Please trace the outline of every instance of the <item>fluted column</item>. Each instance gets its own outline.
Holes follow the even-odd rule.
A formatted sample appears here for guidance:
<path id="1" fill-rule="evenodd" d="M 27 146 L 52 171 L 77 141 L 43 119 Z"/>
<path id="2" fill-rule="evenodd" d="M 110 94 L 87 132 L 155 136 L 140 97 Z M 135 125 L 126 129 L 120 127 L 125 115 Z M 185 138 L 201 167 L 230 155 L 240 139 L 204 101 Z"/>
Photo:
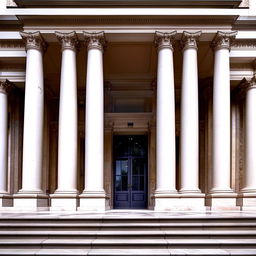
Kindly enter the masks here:
<path id="1" fill-rule="evenodd" d="M 256 210 L 256 159 L 255 155 L 256 151 L 256 76 L 254 76 L 249 83 L 247 82 L 246 104 L 245 115 L 245 169 L 243 177 L 243 181 L 242 198 L 243 200 L 241 205 L 243 208 L 248 210 L 251 209 Z"/>
<path id="2" fill-rule="evenodd" d="M 212 43 L 212 46 L 214 50 L 214 66 L 213 89 L 213 157 L 212 180 L 212 184 L 210 192 L 215 197 L 228 198 L 227 194 L 232 192 L 230 185 L 231 172 L 230 159 L 231 150 L 230 139 L 230 67 L 229 52 L 232 39 L 236 36 L 236 32 L 227 33 L 218 31 Z M 226 201 L 217 199 L 216 204 L 217 207 L 220 202 L 220 207 L 227 208 L 233 204 L 233 201 Z M 234 195 L 230 195 L 232 198 Z M 224 205 L 221 205 L 222 201 Z M 214 207 L 213 203 L 211 207 Z"/>
<path id="3" fill-rule="evenodd" d="M 77 82 L 76 59 L 76 52 L 78 44 L 78 39 L 75 32 L 67 33 L 55 32 L 56 36 L 61 44 L 62 50 L 61 78 L 60 85 L 60 94 L 59 117 L 58 155 L 58 180 L 57 189 L 53 195 L 51 195 L 51 209 L 55 209 L 57 208 L 65 210 L 76 209 L 77 205 L 77 138 L 78 134 L 77 113 Z"/>
<path id="4" fill-rule="evenodd" d="M 24 118 L 23 150 L 22 177 L 22 188 L 19 192 L 18 198 L 14 202 L 14 206 L 21 207 L 30 207 L 45 206 L 47 200 L 43 200 L 44 197 L 42 189 L 42 168 L 43 146 L 43 124 L 44 102 L 43 66 L 43 52 L 46 45 L 40 33 L 41 32 L 30 33 L 20 32 L 21 35 L 26 45 L 27 56 L 26 65 L 25 101 Z M 39 198 L 40 196 L 40 200 L 36 200 Z"/>
<path id="5" fill-rule="evenodd" d="M 103 79 L 103 49 L 106 43 L 105 39 L 104 32 L 94 33 L 90 33 L 84 32 L 85 40 L 87 44 L 88 55 L 87 60 L 86 94 L 86 119 L 85 123 L 86 128 L 85 133 L 85 187 L 82 195 L 80 195 L 80 208 L 86 210 L 105 210 L 105 193 L 103 184 L 104 168 L 104 147 L 103 143 L 104 127 L 104 111 L 103 104 L 104 98 L 103 90 L 104 92 Z"/>
<path id="6" fill-rule="evenodd" d="M 198 86 L 197 49 L 197 42 L 202 32 L 191 33 L 184 31 L 181 40 L 181 44 L 183 51 L 182 85 L 181 92 L 181 122 L 180 145 L 180 193 L 199 193 L 199 144 L 199 132 L 198 99 Z"/>

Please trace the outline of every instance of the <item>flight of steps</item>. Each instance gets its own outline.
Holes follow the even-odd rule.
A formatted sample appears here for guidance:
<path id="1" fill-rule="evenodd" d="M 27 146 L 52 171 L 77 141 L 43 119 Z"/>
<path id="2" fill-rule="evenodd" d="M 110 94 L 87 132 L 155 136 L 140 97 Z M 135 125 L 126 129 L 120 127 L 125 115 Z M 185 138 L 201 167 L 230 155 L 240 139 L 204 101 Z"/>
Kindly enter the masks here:
<path id="1" fill-rule="evenodd" d="M 204 215 L 194 216 L 170 215 L 150 216 L 138 215 L 134 216 L 126 215 L 83 215 L 42 215 L 18 217 L 22 215 L 17 216 L 0 216 L 0 255 L 99 255 L 146 255 L 239 255 L 256 255 L 256 216 L 220 216 Z"/>

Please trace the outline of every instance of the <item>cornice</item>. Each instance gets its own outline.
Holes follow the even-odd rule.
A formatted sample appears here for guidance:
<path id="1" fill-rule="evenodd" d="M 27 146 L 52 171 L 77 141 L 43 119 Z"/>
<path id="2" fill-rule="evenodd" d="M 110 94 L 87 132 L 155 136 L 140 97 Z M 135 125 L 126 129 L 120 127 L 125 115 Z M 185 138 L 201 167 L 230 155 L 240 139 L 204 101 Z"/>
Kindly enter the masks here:
<path id="1" fill-rule="evenodd" d="M 175 38 L 175 36 L 177 33 L 177 31 L 168 32 L 164 32 L 156 31 L 155 34 L 155 40 L 154 40 L 156 48 L 158 49 L 158 51 L 164 48 L 168 48 L 172 50 L 172 51 L 174 50 L 173 46 Z"/>
<path id="2" fill-rule="evenodd" d="M 68 33 L 64 33 L 56 31 L 55 34 L 60 43 L 61 43 L 62 47 L 62 51 L 68 49 L 76 51 L 79 47 L 79 41 L 77 35 L 75 31 Z"/>
<path id="3" fill-rule="evenodd" d="M 83 32 L 84 36 L 86 45 L 87 43 L 87 48 L 88 50 L 93 49 L 98 49 L 102 51 L 103 51 L 106 46 L 107 42 L 105 38 L 105 36 L 104 31 L 99 32 L 95 32 L 91 33 L 85 31 Z"/>
<path id="4" fill-rule="evenodd" d="M 0 48 L 5 49 L 24 49 L 25 47 L 24 42 L 20 40 L 0 40 Z"/>
<path id="5" fill-rule="evenodd" d="M 256 49 L 256 40 L 254 39 L 250 39 L 244 40 L 245 39 L 241 40 L 234 40 L 232 44 L 232 49 L 236 48 L 238 49 L 245 48 Z"/>
<path id="6" fill-rule="evenodd" d="M 215 51 L 218 50 L 222 49 L 226 49 L 230 50 L 231 45 L 237 34 L 237 32 L 226 32 L 218 31 L 213 40 L 211 44 L 211 46 Z"/>
<path id="7" fill-rule="evenodd" d="M 26 50 L 33 49 L 35 49 L 41 51 L 45 51 L 47 47 L 47 45 L 42 36 L 40 32 L 38 31 L 36 32 L 20 32 L 20 34 L 22 38 L 25 43 L 26 47 Z"/>

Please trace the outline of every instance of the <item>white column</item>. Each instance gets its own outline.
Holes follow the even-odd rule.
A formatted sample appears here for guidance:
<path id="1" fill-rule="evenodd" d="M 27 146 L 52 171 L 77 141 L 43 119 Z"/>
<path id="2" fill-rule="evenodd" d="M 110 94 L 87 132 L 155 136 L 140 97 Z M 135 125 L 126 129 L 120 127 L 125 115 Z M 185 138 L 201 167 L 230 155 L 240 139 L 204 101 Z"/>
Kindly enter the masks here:
<path id="1" fill-rule="evenodd" d="M 251 81 L 246 84 L 247 88 L 246 101 L 245 126 L 245 171 L 243 177 L 243 189 L 241 190 L 242 194 L 243 201 L 241 206 L 245 209 L 249 210 L 250 209 L 256 209 L 256 159 L 255 155 L 256 151 L 256 76 L 254 76 Z"/>
<path id="2" fill-rule="evenodd" d="M 172 196 L 172 194 L 176 194 L 176 177 L 175 132 L 175 105 L 174 82 L 173 57 L 173 42 L 176 31 L 168 33 L 156 32 L 155 37 L 155 42 L 158 52 L 157 82 L 157 88 L 156 133 L 156 180 L 155 203 L 155 210 L 162 210 L 171 206 L 167 197 Z"/>
<path id="3" fill-rule="evenodd" d="M 155 41 L 158 51 L 157 85 L 157 114 L 156 118 L 157 122 L 157 141 L 156 150 L 157 172 L 156 193 L 176 193 L 176 179 L 175 146 L 175 105 L 174 82 L 173 57 L 173 42 L 176 31 L 169 33 L 156 32 L 155 37 Z"/>
<path id="4" fill-rule="evenodd" d="M 105 42 L 104 32 L 94 33 L 83 32 L 88 46 L 87 66 L 86 89 L 86 119 L 85 123 L 86 127 L 85 132 L 85 187 L 82 195 L 80 195 L 80 208 L 87 210 L 105 210 L 105 193 L 103 185 L 104 165 L 104 152 L 103 141 L 104 125 L 103 92 L 104 88 L 103 83 L 103 49 Z"/>
<path id="5" fill-rule="evenodd" d="M 0 81 L 0 194 L 6 194 L 7 192 L 7 167 L 8 147 L 8 96 L 8 91 L 11 87 L 11 83 L 7 80 L 5 81 Z"/>
<path id="6" fill-rule="evenodd" d="M 42 189 L 42 167 L 43 145 L 43 124 L 44 102 L 43 66 L 43 52 L 45 44 L 40 32 L 30 33 L 20 32 L 21 35 L 26 44 L 27 55 L 26 68 L 25 99 L 24 122 L 23 147 L 22 183 L 22 188 L 19 192 L 20 196 L 17 194 L 17 200 L 14 200 L 14 206 L 21 207 L 30 207 L 45 206 L 47 199 L 43 200 L 44 197 Z M 39 201 L 36 199 L 40 197 Z"/>
<path id="7" fill-rule="evenodd" d="M 0 81 L 0 207 L 9 206 L 13 205 L 12 204 L 12 200 L 8 192 L 7 176 L 8 174 L 8 94 L 10 90 L 11 90 L 13 86 L 12 83 L 7 80 L 4 81 Z"/>
<path id="8" fill-rule="evenodd" d="M 250 82 L 248 88 L 246 96 L 246 100 L 245 127 L 245 169 L 244 178 L 243 176 L 244 181 L 243 192 L 252 192 L 256 193 L 256 156 L 255 158 L 256 150 L 256 77 L 254 77 Z"/>
<path id="9" fill-rule="evenodd" d="M 212 46 L 215 52 L 214 57 L 214 66 L 213 89 L 213 153 L 212 184 L 210 192 L 215 197 L 227 198 L 228 197 L 227 193 L 232 193 L 230 185 L 231 173 L 231 167 L 230 162 L 231 158 L 230 131 L 230 66 L 229 53 L 231 41 L 235 36 L 237 32 L 226 33 L 218 31 L 212 43 Z M 217 207 L 219 203 L 221 207 L 226 208 L 232 205 L 235 201 L 217 199 L 215 207 Z M 214 203 L 212 200 L 212 206 L 214 209 Z M 233 194 L 229 196 L 234 198 Z"/>
<path id="10" fill-rule="evenodd" d="M 200 193 L 199 186 L 199 130 L 198 97 L 198 79 L 197 56 L 197 42 L 202 32 L 191 33 L 184 31 L 183 33 L 181 42 L 183 50 L 183 62 L 182 77 L 181 100 L 181 113 L 180 148 L 180 193 Z"/>
<path id="11" fill-rule="evenodd" d="M 78 45 L 78 39 L 75 32 L 65 33 L 56 32 L 57 37 L 62 46 L 62 59 L 61 70 L 60 93 L 59 116 L 59 125 L 58 148 L 58 180 L 57 189 L 53 195 L 51 195 L 51 209 L 60 209 L 64 210 L 66 209 L 70 210 L 71 209 L 75 210 L 77 206 L 77 138 L 78 134 L 77 113 L 77 82 L 76 59 L 76 48 Z"/>

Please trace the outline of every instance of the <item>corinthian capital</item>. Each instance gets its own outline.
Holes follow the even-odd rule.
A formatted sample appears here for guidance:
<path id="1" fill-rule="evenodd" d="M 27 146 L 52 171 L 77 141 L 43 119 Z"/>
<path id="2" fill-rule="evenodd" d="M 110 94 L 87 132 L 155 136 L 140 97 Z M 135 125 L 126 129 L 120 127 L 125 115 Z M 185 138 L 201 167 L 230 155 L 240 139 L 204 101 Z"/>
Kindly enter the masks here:
<path id="1" fill-rule="evenodd" d="M 232 42 L 237 34 L 237 32 L 224 32 L 218 31 L 216 35 L 211 44 L 211 45 L 214 50 L 225 49 L 226 49 L 230 50 L 230 45 L 231 47 Z"/>
<path id="2" fill-rule="evenodd" d="M 84 32 L 85 41 L 87 45 L 88 50 L 91 49 L 98 49 L 102 51 L 106 46 L 106 42 L 107 44 L 105 37 L 104 31 L 99 32 L 95 32 L 91 33 L 87 32 L 84 31 L 83 34 Z"/>
<path id="3" fill-rule="evenodd" d="M 13 83 L 12 83 L 8 80 L 7 79 L 4 81 L 0 81 L 0 93 L 7 94 L 9 93 L 14 86 Z"/>
<path id="4" fill-rule="evenodd" d="M 61 43 L 62 47 L 62 51 L 66 49 L 75 50 L 77 49 L 79 45 L 79 41 L 77 35 L 75 31 L 69 33 L 65 33 L 57 32 L 56 30 L 55 34 L 60 43 Z"/>
<path id="5" fill-rule="evenodd" d="M 30 49 L 34 49 L 42 51 L 46 50 L 47 46 L 47 45 L 42 36 L 40 32 L 38 31 L 36 32 L 20 32 L 20 34 L 22 38 L 25 43 L 26 47 L 26 50 Z"/>
<path id="6" fill-rule="evenodd" d="M 199 40 L 199 38 L 201 35 L 201 31 L 198 31 L 194 33 L 189 33 L 191 32 L 184 31 L 182 35 L 181 42 L 181 47 L 183 50 L 183 51 L 190 48 L 197 49 L 197 44 Z"/>
<path id="7" fill-rule="evenodd" d="M 173 45 L 177 31 L 167 32 L 162 32 L 156 31 L 155 34 L 155 39 L 154 41 L 157 48 L 159 50 L 163 48 L 171 48 L 169 49 L 173 50 Z"/>
<path id="8" fill-rule="evenodd" d="M 256 74 L 254 74 L 254 75 L 250 81 L 249 83 L 248 81 L 248 89 L 251 89 L 256 88 Z"/>

